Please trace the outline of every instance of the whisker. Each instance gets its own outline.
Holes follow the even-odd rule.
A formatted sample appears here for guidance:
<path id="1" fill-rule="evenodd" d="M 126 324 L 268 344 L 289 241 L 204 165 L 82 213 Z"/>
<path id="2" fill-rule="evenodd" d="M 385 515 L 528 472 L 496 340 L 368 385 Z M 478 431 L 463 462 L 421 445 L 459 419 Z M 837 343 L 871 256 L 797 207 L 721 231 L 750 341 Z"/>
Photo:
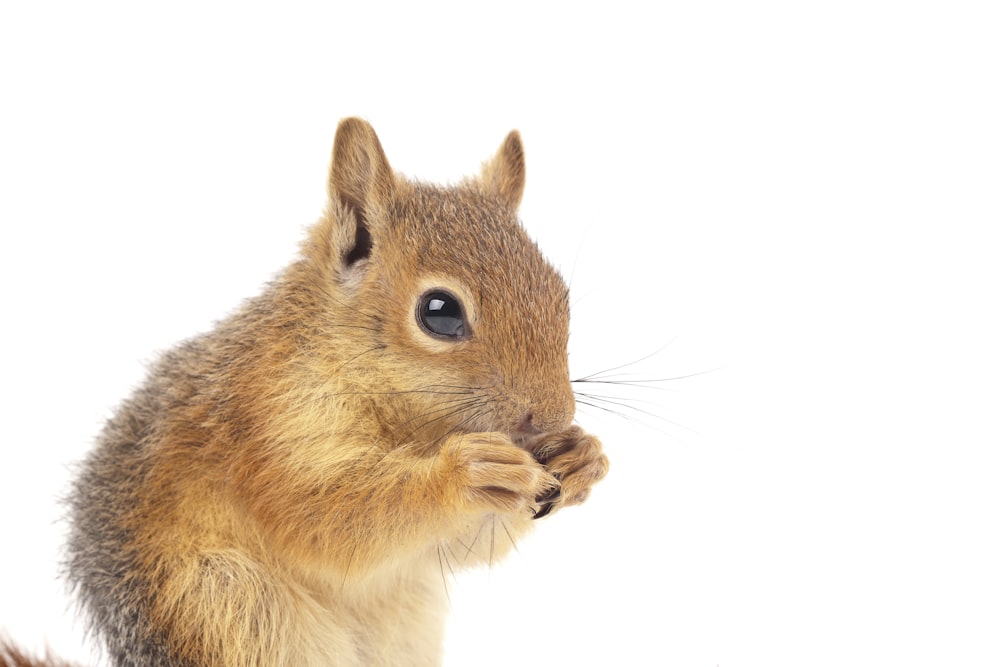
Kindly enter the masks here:
<path id="1" fill-rule="evenodd" d="M 465 391 L 443 391 L 428 389 L 412 389 L 410 390 L 372 391 L 359 391 L 333 392 L 326 395 L 329 396 L 343 396 L 360 395 L 383 396 L 415 394 L 448 395 L 469 395 L 474 393 L 472 389 Z"/>
<path id="2" fill-rule="evenodd" d="M 452 414 L 464 410 L 467 406 L 478 402 L 482 398 L 474 396 L 469 398 L 456 398 L 442 401 L 438 403 L 431 409 L 415 416 L 399 424 L 397 429 L 411 424 L 416 421 L 433 415 Z"/>
<path id="3" fill-rule="evenodd" d="M 346 566 L 341 584 L 342 590 L 346 587 L 347 582 L 349 574 L 355 558 L 359 543 L 355 541 L 354 547 L 353 547 Z"/>
<path id="4" fill-rule="evenodd" d="M 496 514 L 493 514 L 492 517 L 490 537 L 490 546 L 488 566 L 491 571 L 493 567 L 495 551 L 496 518 Z"/>
<path id="5" fill-rule="evenodd" d="M 384 448 L 375 464 L 383 462 L 395 450 L 409 441 L 415 434 L 439 421 L 464 415 L 458 422 L 457 427 L 427 443 L 412 443 L 422 447 L 427 446 L 434 446 L 440 444 L 445 437 L 460 430 L 467 423 L 488 412 L 487 398 L 474 395 L 470 397 L 457 398 L 440 402 L 436 408 L 411 418 L 396 428 L 395 433 L 399 433 L 401 428 L 413 423 L 418 420 L 425 420 L 415 426 L 408 432 L 397 439 L 394 445 Z M 366 450 L 364 457 L 379 447 L 379 444 L 375 442 Z M 420 461 L 414 460 L 411 465 L 416 467 Z"/>
<path id="6" fill-rule="evenodd" d="M 516 542 L 512 536 L 506 522 L 501 519 L 501 525 L 507 535 L 510 542 L 514 551 L 520 553 Z"/>
<path id="7" fill-rule="evenodd" d="M 449 552 L 452 558 L 457 558 L 451 548 L 449 544 L 445 542 L 440 545 L 441 550 L 444 557 L 444 561 L 451 575 L 452 579 L 456 578 L 455 572 L 451 564 L 451 560 L 448 556 Z"/>
<path id="8" fill-rule="evenodd" d="M 430 411 L 409 420 L 399 426 L 405 426 L 411 423 L 417 419 L 429 417 L 432 415 L 438 415 L 425 421 L 411 430 L 397 442 L 397 446 L 408 440 L 416 433 L 438 422 L 460 414 L 469 410 L 478 408 L 485 404 L 485 399 L 477 397 L 475 398 L 451 401 L 446 403 L 438 409 Z"/>
<path id="9" fill-rule="evenodd" d="M 676 338 L 676 336 L 659 348 L 652 352 L 636 360 L 589 375 L 575 382 L 597 379 L 612 372 L 633 366 L 649 359 L 658 354 L 671 345 Z"/>
<path id="10" fill-rule="evenodd" d="M 481 523 L 479 529 L 477 532 L 472 541 L 469 545 L 466 552 L 464 560 L 467 560 L 476 544 L 478 541 L 482 531 L 482 525 Z"/>
<path id="11" fill-rule="evenodd" d="M 446 576 L 445 576 L 443 560 L 447 558 L 443 553 L 442 546 L 438 543 L 437 552 L 440 572 L 443 585 L 449 605 L 451 605 L 451 600 L 450 593 Z M 449 571 L 451 568 L 449 563 L 449 565 Z M 454 573 L 451 574 L 454 578 Z"/>
<path id="12" fill-rule="evenodd" d="M 337 328 L 360 329 L 358 330 L 370 331 L 375 332 L 380 330 L 376 327 L 371 327 L 359 325 L 341 324 L 324 324 L 325 327 Z"/>
<path id="13" fill-rule="evenodd" d="M 347 366 L 363 356 L 375 351 L 384 349 L 384 345 L 377 345 L 363 351 L 360 353 L 342 363 L 333 373 L 333 375 L 337 375 Z"/>
<path id="14" fill-rule="evenodd" d="M 598 402 L 584 400 L 577 398 L 578 405 L 584 406 L 602 411 L 623 419 L 629 422 L 638 424 L 657 432 L 667 437 L 676 438 L 677 436 L 662 429 L 637 417 L 616 409 L 602 405 Z M 696 430 L 662 416 L 630 406 L 622 403 L 622 407 L 644 414 L 659 420 L 677 428 L 693 433 L 700 433 Z M 598 401 L 611 402 L 603 399 L 594 399 L 594 401 Z"/>
<path id="15" fill-rule="evenodd" d="M 462 398 L 442 402 L 436 409 L 417 415 L 398 426 L 395 432 L 399 432 L 400 428 L 405 426 L 419 419 L 425 418 L 435 414 L 439 415 L 420 424 L 398 439 L 394 445 L 384 450 L 378 462 L 383 461 L 395 449 L 407 442 L 414 434 L 436 422 L 454 415 L 460 414 L 464 411 L 477 408 L 481 398 Z M 366 451 L 366 456 L 378 447 L 378 443 L 374 442 Z"/>
<path id="16" fill-rule="evenodd" d="M 579 379 L 570 381 L 575 384 L 604 384 L 630 386 L 641 388 L 664 389 L 660 387 L 646 387 L 645 385 L 656 383 L 670 382 L 704 375 L 722 370 L 723 366 L 710 369 L 682 375 L 660 378 L 621 380 L 611 380 L 610 378 L 626 376 L 628 374 L 607 374 L 599 373 Z"/>
<path id="17" fill-rule="evenodd" d="M 452 553 L 456 560 L 460 560 L 464 561 L 468 556 L 472 549 L 473 544 L 466 545 L 464 541 L 458 537 L 454 537 L 454 541 L 467 550 L 465 558 L 461 559 L 453 552 Z"/>
<path id="18" fill-rule="evenodd" d="M 622 418 L 632 421 L 633 419 L 628 415 L 620 411 L 600 405 L 600 404 L 590 402 L 577 398 L 577 404 L 601 410 Z"/>
<path id="19" fill-rule="evenodd" d="M 641 409 L 621 400 L 615 400 L 612 398 L 586 394 L 577 394 L 593 401 L 628 409 L 666 422 L 687 430 L 691 430 L 660 415 L 650 411 Z M 602 407 L 594 403 L 584 403 L 593 407 Z M 616 413 L 623 417 L 623 413 Z"/>
<path id="20" fill-rule="evenodd" d="M 631 407 L 630 403 L 639 403 L 652 406 L 662 407 L 662 403 L 646 399 L 635 398 L 628 396 L 602 394 L 598 394 L 574 390 L 574 395 L 580 397 L 622 405 L 626 407 Z M 663 390 L 669 391 L 667 388 Z"/>
<path id="21" fill-rule="evenodd" d="M 468 414 L 460 421 L 456 425 L 453 429 L 435 439 L 432 444 L 439 445 L 443 442 L 443 440 L 453 434 L 461 432 L 464 427 L 469 423 L 479 419 L 491 411 L 488 401 L 484 400 L 478 405 L 469 405 L 453 413 L 457 414 L 462 411 L 469 410 L 467 411 L 476 410 Z"/>

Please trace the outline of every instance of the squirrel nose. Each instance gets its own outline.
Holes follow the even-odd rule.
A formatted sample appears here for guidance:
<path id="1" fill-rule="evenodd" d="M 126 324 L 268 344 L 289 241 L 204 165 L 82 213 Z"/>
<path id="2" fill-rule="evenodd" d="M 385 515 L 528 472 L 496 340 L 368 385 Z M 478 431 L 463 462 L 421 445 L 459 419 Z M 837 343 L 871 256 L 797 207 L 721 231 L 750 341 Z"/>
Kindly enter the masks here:
<path id="1" fill-rule="evenodd" d="M 562 432 L 571 426 L 576 406 L 575 395 L 569 382 L 565 383 L 565 387 L 551 388 L 551 381 L 536 389 L 519 392 L 519 397 L 515 394 L 511 412 L 508 413 L 513 432 L 525 437 L 531 437 L 546 434 Z"/>
<path id="2" fill-rule="evenodd" d="M 518 433 L 527 436 L 533 436 L 548 433 L 555 433 L 560 432 L 568 428 L 572 420 L 573 414 L 572 410 L 556 409 L 545 411 L 535 409 L 525 411 L 513 429 Z"/>
<path id="3" fill-rule="evenodd" d="M 542 433 L 533 422 L 534 418 L 534 414 L 529 411 L 522 416 L 515 429 L 518 432 L 525 435 L 536 435 Z"/>

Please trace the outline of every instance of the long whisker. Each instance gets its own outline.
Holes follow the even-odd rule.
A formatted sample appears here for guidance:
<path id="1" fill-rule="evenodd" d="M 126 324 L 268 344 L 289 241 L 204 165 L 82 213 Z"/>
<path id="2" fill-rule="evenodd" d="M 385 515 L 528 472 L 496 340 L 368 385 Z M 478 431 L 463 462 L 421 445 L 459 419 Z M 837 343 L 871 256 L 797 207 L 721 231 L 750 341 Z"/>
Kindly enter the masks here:
<path id="1" fill-rule="evenodd" d="M 408 441 L 414 434 L 440 420 L 472 410 L 477 410 L 484 399 L 476 396 L 473 388 L 468 388 L 468 391 L 449 393 L 459 397 L 440 402 L 435 409 L 415 416 L 399 425 L 394 432 L 399 433 L 401 429 L 419 420 L 426 420 L 418 424 L 395 442 L 393 446 L 385 448 L 379 461 L 383 460 L 396 448 Z M 366 451 L 366 455 L 381 447 L 378 442 L 373 442 Z M 438 416 L 429 419 L 434 415 Z M 417 392 L 422 390 L 412 390 Z M 389 394 L 394 392 L 385 392 Z"/>
<path id="2" fill-rule="evenodd" d="M 331 375 L 338 375 L 344 368 L 358 359 L 370 353 L 384 349 L 385 346 L 380 344 L 367 349 L 342 363 Z"/>
<path id="3" fill-rule="evenodd" d="M 577 404 L 601 410 L 625 419 L 632 420 L 630 416 L 620 411 L 600 405 L 600 404 L 577 398 Z"/>
<path id="4" fill-rule="evenodd" d="M 619 413 L 609 408 L 604 408 L 601 404 L 616 406 L 630 410 L 665 422 L 677 427 L 694 432 L 693 429 L 684 426 L 653 412 L 636 407 L 624 401 L 602 396 L 577 393 L 578 398 L 580 396 L 597 403 L 584 401 L 583 403 L 588 406 L 607 410 L 624 417 L 624 413 Z"/>
<path id="5" fill-rule="evenodd" d="M 492 570 L 494 561 L 496 528 L 496 514 L 492 514 L 492 519 L 490 535 L 489 565 L 489 569 Z"/>
<path id="6" fill-rule="evenodd" d="M 447 561 L 447 556 L 443 554 L 442 546 L 439 543 L 437 547 L 437 552 L 441 577 L 443 585 L 449 605 L 451 605 L 451 599 L 447 579 L 445 575 L 443 561 Z M 450 562 L 448 568 L 451 570 Z M 454 574 L 452 571 L 452 575 L 454 579 Z"/>
<path id="7" fill-rule="evenodd" d="M 372 396 L 385 396 L 415 394 L 448 395 L 469 395 L 475 392 L 471 390 L 463 391 L 446 391 L 427 389 L 413 389 L 409 390 L 373 391 L 356 391 L 332 392 L 326 396 L 347 396 L 356 395 L 361 396 L 365 395 Z"/>
<path id="8" fill-rule="evenodd" d="M 365 326 L 361 325 L 343 324 L 327 324 L 323 326 L 334 328 L 338 328 L 355 329 L 374 332 L 380 329 L 376 327 Z"/>
<path id="9" fill-rule="evenodd" d="M 467 545 L 462 539 L 458 537 L 454 537 L 453 540 L 459 545 L 467 550 L 465 558 L 461 559 L 452 551 L 452 555 L 458 560 L 462 560 L 463 563 L 467 558 L 472 549 L 472 544 Z"/>
<path id="10" fill-rule="evenodd" d="M 341 584 L 342 589 L 346 586 L 349 574 L 355 558 L 358 547 L 358 542 L 355 542 L 354 546 L 348 558 L 347 566 L 346 566 Z"/>
<path id="11" fill-rule="evenodd" d="M 633 423 L 639 424 L 667 437 L 676 438 L 676 434 L 670 433 L 655 425 L 621 410 L 601 404 L 602 402 L 614 405 L 616 404 L 605 399 L 584 400 L 583 398 L 577 398 L 577 404 L 605 412 Z M 668 418 L 624 404 L 618 404 L 622 407 L 646 415 L 682 430 L 693 433 L 698 433 L 698 431 Z"/>
<path id="12" fill-rule="evenodd" d="M 633 366 L 649 359 L 658 354 L 675 342 L 675 337 L 659 348 L 652 352 L 636 360 L 595 373 L 575 381 L 575 382 L 586 381 L 593 379 L 597 379 L 612 372 Z"/>
<path id="13" fill-rule="evenodd" d="M 467 411 L 481 407 L 485 403 L 485 399 L 478 397 L 459 400 L 447 401 L 439 408 L 425 413 L 419 416 L 406 421 L 399 426 L 405 426 L 418 419 L 426 418 L 432 415 L 438 415 L 430 419 L 428 419 L 411 430 L 398 440 L 397 445 L 407 441 L 416 433 L 434 424 Z"/>
<path id="14" fill-rule="evenodd" d="M 660 402 L 644 399 L 615 395 L 599 394 L 574 390 L 574 395 L 578 397 L 582 397 L 594 400 L 620 405 L 631 408 L 631 403 L 642 404 L 660 407 L 662 404 Z M 665 391 L 670 391 L 669 389 L 661 388 Z"/>
<path id="15" fill-rule="evenodd" d="M 481 400 L 482 398 L 471 394 L 471 397 L 454 398 L 440 401 L 430 410 L 417 415 L 399 424 L 396 429 L 407 426 L 417 421 L 433 415 L 442 415 L 455 414 L 464 410 L 468 405 L 473 404 Z"/>
<path id="16" fill-rule="evenodd" d="M 465 560 L 467 561 L 473 549 L 478 541 L 482 531 L 482 524 L 480 524 L 479 529 L 470 544 L 468 545 L 466 554 L 465 555 Z"/>
<path id="17" fill-rule="evenodd" d="M 446 542 L 440 545 L 446 566 L 447 566 L 452 578 L 452 579 L 456 579 L 456 575 L 451 563 L 451 560 L 448 556 L 450 552 L 452 558 L 456 557 L 449 544 Z"/>
<path id="18" fill-rule="evenodd" d="M 609 378 L 625 377 L 628 374 L 609 374 L 605 375 L 604 372 L 599 373 L 579 379 L 570 381 L 575 384 L 604 384 L 629 386 L 642 388 L 663 389 L 662 387 L 651 387 L 645 386 L 654 383 L 659 383 L 668 382 L 695 377 L 712 373 L 720 370 L 724 367 L 718 367 L 710 369 L 687 374 L 662 378 L 638 379 L 629 379 L 613 380 Z"/>
<path id="19" fill-rule="evenodd" d="M 515 552 L 519 552 L 516 542 L 511 534 L 506 522 L 501 519 L 501 525 L 507 535 L 510 542 Z"/>
<path id="20" fill-rule="evenodd" d="M 444 439 L 455 433 L 461 433 L 466 425 L 479 419 L 492 411 L 487 400 L 483 400 L 479 405 L 471 405 L 454 412 L 455 416 L 462 411 L 467 411 L 467 414 L 448 432 L 435 439 L 433 445 L 440 445 Z"/>

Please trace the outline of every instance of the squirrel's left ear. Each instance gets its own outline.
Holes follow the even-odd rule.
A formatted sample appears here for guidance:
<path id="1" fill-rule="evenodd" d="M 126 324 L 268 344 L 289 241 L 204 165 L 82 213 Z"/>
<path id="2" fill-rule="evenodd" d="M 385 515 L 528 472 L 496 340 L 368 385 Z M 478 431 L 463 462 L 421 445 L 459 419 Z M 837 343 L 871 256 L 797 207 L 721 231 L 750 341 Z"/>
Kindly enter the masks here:
<path id="1" fill-rule="evenodd" d="M 340 250 L 346 267 L 353 266 L 370 255 L 378 230 L 371 229 L 379 218 L 386 203 L 392 195 L 394 184 L 393 174 L 377 136 L 370 124 L 359 118 L 346 118 L 339 123 L 335 137 L 328 184 L 328 190 L 331 201 L 338 201 L 353 213 L 353 221 L 347 220 L 340 232 L 342 237 Z"/>
<path id="2" fill-rule="evenodd" d="M 525 163 L 523 147 L 520 135 L 517 130 L 513 130 L 507 136 L 504 142 L 493 158 L 483 164 L 481 179 L 486 190 L 496 195 L 511 208 L 516 209 L 520 204 L 525 185 Z"/>

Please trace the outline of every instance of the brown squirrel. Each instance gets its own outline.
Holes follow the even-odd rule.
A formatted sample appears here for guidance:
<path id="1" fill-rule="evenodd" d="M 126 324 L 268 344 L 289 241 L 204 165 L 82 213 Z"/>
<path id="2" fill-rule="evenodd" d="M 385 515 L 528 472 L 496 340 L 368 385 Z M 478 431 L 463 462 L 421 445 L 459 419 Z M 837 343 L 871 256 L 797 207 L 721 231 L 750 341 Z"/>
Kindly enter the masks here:
<path id="1" fill-rule="evenodd" d="M 291 665 L 439 665 L 447 600 L 445 572 L 501 558 L 541 516 L 583 501 L 609 468 L 599 441 L 573 424 L 575 404 L 567 363 L 568 287 L 523 230 L 516 216 L 526 179 L 521 138 L 514 130 L 478 176 L 446 188 L 407 180 L 392 171 L 373 128 L 354 117 L 340 122 L 334 142 L 325 213 L 309 232 L 299 256 L 263 292 L 208 332 L 162 355 L 145 381 L 108 422 L 81 470 L 71 495 L 67 573 L 112 663 L 120 667 Z"/>

